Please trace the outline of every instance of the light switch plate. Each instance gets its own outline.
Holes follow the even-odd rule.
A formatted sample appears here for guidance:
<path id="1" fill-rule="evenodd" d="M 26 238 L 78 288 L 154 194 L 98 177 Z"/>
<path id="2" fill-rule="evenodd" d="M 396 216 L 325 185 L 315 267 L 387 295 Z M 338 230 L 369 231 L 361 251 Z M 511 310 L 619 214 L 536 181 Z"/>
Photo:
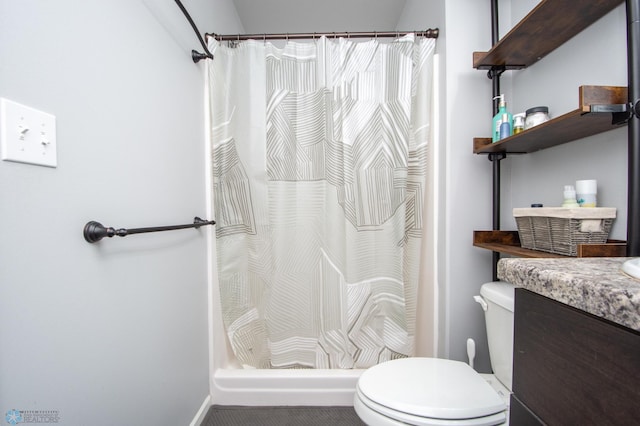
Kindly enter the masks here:
<path id="1" fill-rule="evenodd" d="M 2 160 L 52 167 L 57 167 L 56 124 L 55 116 L 17 103 L 4 98 L 0 98 L 0 144 Z"/>

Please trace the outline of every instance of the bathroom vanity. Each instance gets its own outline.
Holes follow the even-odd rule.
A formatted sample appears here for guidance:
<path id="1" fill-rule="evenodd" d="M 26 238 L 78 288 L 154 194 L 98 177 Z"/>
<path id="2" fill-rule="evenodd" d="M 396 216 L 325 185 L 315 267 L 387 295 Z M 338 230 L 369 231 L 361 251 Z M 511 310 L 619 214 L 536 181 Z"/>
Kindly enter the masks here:
<path id="1" fill-rule="evenodd" d="M 498 264 L 498 277 L 516 285 L 514 336 L 513 392 L 511 399 L 510 424 L 520 426 L 543 424 L 554 425 L 627 425 L 640 423 L 640 284 L 640 280 L 628 276 L 619 270 L 627 258 L 591 258 L 529 259 L 514 258 L 501 260 Z"/>

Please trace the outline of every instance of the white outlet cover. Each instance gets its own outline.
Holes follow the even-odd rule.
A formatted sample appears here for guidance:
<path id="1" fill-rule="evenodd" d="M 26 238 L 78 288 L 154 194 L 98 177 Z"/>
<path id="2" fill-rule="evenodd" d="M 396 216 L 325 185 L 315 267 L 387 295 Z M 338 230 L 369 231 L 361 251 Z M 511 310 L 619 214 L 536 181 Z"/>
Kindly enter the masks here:
<path id="1" fill-rule="evenodd" d="M 56 122 L 55 116 L 9 100 L 4 98 L 0 98 L 0 147 L 2 160 L 52 167 L 57 167 Z"/>

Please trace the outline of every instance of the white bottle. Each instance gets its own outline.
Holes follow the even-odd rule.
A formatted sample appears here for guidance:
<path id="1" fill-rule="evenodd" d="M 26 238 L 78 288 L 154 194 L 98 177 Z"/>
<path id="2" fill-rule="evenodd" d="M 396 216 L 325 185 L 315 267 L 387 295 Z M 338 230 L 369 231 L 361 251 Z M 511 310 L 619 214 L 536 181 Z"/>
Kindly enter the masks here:
<path id="1" fill-rule="evenodd" d="M 576 183 L 576 189 L 578 200 L 580 207 L 596 207 L 597 203 L 597 180 L 577 180 Z"/>

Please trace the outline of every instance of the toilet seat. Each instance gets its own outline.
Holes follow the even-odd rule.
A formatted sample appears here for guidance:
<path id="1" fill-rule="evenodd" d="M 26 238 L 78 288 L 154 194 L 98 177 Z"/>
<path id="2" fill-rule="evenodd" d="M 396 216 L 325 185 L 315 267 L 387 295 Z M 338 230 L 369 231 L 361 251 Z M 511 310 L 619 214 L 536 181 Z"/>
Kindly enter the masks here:
<path id="1" fill-rule="evenodd" d="M 507 420 L 505 411 L 487 417 L 457 420 L 437 419 L 416 416 L 409 414 L 387 409 L 371 401 L 356 391 L 356 395 L 354 399 L 354 408 L 361 420 L 370 426 L 405 426 L 409 425 L 422 426 L 481 426 L 506 425 Z M 374 405 L 377 409 L 371 409 Z"/>
<path id="2" fill-rule="evenodd" d="M 423 425 L 494 425 L 506 422 L 505 402 L 486 381 L 474 370 L 466 364 L 461 362 L 434 358 L 404 358 L 382 363 L 368 369 L 361 376 L 358 382 L 354 402 L 354 406 L 361 418 L 371 424 L 392 425 L 404 424 Z"/>

